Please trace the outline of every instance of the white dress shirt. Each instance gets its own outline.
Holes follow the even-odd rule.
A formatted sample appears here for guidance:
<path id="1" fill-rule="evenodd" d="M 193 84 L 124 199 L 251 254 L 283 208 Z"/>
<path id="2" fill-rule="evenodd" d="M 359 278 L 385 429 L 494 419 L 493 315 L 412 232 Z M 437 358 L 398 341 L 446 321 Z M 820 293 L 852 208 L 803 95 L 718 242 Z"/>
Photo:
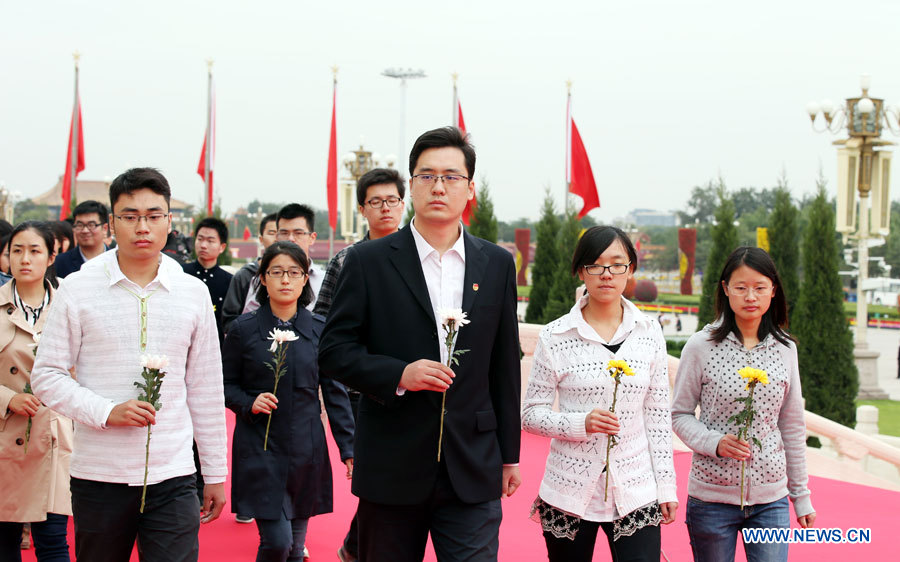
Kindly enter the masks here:
<path id="1" fill-rule="evenodd" d="M 86 263 L 80 271 L 67 276 L 54 296 L 31 375 L 34 392 L 46 405 L 75 421 L 75 438 L 70 471 L 73 477 L 103 482 L 143 485 L 147 428 L 105 425 L 114 405 L 139 397 L 140 390 L 133 384 L 141 380 L 140 355 L 165 355 L 170 360 L 161 387 L 161 408 L 157 413 L 150 444 L 148 485 L 195 472 L 191 443 L 196 439 L 205 483 L 223 483 L 227 474 L 226 433 L 221 360 L 216 325 L 206 285 L 184 272 L 177 262 L 161 254 L 157 276 L 144 288 L 125 277 L 118 265 L 117 250 L 110 250 Z M 73 366 L 77 380 L 69 374 Z"/>
<path id="2" fill-rule="evenodd" d="M 464 239 L 461 226 L 455 244 L 441 256 L 439 252 L 431 246 L 417 230 L 413 221 L 411 228 L 425 279 L 431 304 L 433 308 L 440 345 L 441 362 L 447 364 L 448 351 L 443 342 L 446 334 L 441 323 L 439 309 L 460 309 L 462 305 L 463 287 L 465 275 L 465 250 Z"/>

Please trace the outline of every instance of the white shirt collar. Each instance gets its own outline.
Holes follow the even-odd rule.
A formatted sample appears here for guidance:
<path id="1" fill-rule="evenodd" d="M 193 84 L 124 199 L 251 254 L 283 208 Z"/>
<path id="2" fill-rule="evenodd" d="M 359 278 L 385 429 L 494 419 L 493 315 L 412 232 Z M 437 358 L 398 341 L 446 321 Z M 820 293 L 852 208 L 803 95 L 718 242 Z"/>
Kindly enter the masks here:
<path id="1" fill-rule="evenodd" d="M 118 248 L 114 248 L 105 252 L 93 260 L 104 266 L 108 274 L 109 282 L 109 286 L 113 286 L 121 281 L 125 280 L 130 283 L 134 284 L 120 269 L 117 257 Z M 148 286 L 158 283 L 169 292 L 171 289 L 171 275 L 178 273 L 183 273 L 181 266 L 173 259 L 161 253 L 159 255 L 159 266 L 155 277 Z"/>
<path id="2" fill-rule="evenodd" d="M 440 258 L 438 251 L 429 244 L 419 232 L 415 225 L 414 218 L 411 224 L 411 229 L 416 246 L 420 262 L 424 262 L 427 257 L 433 253 L 438 253 L 438 260 Z M 455 243 L 447 252 L 456 252 L 465 263 L 465 248 L 462 223 L 460 223 L 458 229 L 458 237 Z"/>
<path id="3" fill-rule="evenodd" d="M 573 306 L 567 314 L 561 318 L 559 324 L 553 329 L 553 333 L 559 334 L 573 329 L 577 330 L 580 336 L 586 339 L 609 345 L 620 343 L 633 331 L 637 323 L 644 321 L 649 318 L 627 299 L 621 296 L 623 311 L 622 322 L 609 342 L 605 340 L 587 323 L 582 314 L 582 310 L 588 303 L 589 296 L 586 292 Z"/>

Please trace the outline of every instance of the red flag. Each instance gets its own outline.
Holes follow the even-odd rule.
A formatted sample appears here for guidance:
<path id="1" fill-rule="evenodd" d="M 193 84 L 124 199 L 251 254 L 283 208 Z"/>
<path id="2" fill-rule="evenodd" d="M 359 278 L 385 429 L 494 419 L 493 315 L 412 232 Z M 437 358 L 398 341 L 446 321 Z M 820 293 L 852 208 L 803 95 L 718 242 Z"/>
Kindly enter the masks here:
<path id="1" fill-rule="evenodd" d="M 333 232 L 336 228 L 337 220 L 338 194 L 337 165 L 336 128 L 336 77 L 335 79 L 333 93 L 333 106 L 331 120 L 331 126 L 328 157 L 328 165 L 326 181 L 329 224 Z"/>
<path id="2" fill-rule="evenodd" d="M 70 133 L 69 137 L 65 172 L 63 180 L 62 191 L 62 203 L 60 211 L 60 220 L 64 220 L 68 217 L 72 191 L 78 174 L 85 169 L 85 162 L 82 121 L 81 114 L 80 97 L 76 96 L 76 101 L 70 126 Z M 76 139 L 77 133 L 77 144 L 75 150 L 77 159 L 73 178 L 73 167 L 72 163 L 73 149 L 73 143 Z"/>
<path id="3" fill-rule="evenodd" d="M 583 199 L 583 206 L 578 215 L 579 219 L 583 218 L 590 210 L 600 207 L 599 197 L 588 156 L 580 135 L 570 112 L 569 123 L 571 130 L 569 180 L 569 191 Z"/>
<path id="4" fill-rule="evenodd" d="M 252 234 L 249 228 L 246 225 L 243 234 L 243 240 L 246 241 L 250 240 Z"/>
<path id="5" fill-rule="evenodd" d="M 471 218 L 477 205 L 477 199 L 474 194 L 472 199 L 468 201 L 461 218 L 465 226 L 469 226 Z M 456 98 L 455 119 L 455 126 L 461 130 L 464 135 L 466 134 L 466 128 L 460 103 L 458 97 Z"/>
<path id="6" fill-rule="evenodd" d="M 204 140 L 197 171 L 197 172 L 206 182 L 206 170 L 207 150 L 209 146 L 209 160 L 208 183 L 206 186 L 207 212 L 207 216 L 213 216 L 213 183 L 213 176 L 215 153 L 215 97 L 212 85 L 212 79 L 210 73 L 210 82 L 208 126 L 204 136 Z"/>

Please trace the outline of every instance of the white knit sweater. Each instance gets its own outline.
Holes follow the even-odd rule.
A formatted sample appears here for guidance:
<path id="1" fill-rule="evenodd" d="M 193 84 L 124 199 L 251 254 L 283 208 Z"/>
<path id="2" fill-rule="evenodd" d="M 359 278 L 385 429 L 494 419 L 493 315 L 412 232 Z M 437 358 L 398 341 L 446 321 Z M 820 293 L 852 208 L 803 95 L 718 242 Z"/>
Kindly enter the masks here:
<path id="1" fill-rule="evenodd" d="M 561 510 L 583 517 L 599 485 L 603 485 L 602 474 L 606 459 L 607 435 L 603 433 L 587 434 L 585 424 L 586 415 L 595 408 L 609 409 L 613 396 L 614 381 L 606 367 L 610 359 L 624 359 L 636 374 L 621 377 L 616 405 L 620 426 L 617 443 L 612 450 L 610 460 L 610 500 L 620 518 L 652 501 L 677 502 L 673 458 L 665 341 L 658 323 L 623 297 L 624 319 L 612 343 L 626 338 L 615 355 L 603 345 L 605 341 L 584 321 L 581 310 L 588 301 L 586 295 L 564 316 L 548 324 L 541 330 L 523 407 L 522 428 L 535 434 L 553 438 L 539 494 L 544 501 Z M 551 408 L 558 393 L 559 413 Z"/>

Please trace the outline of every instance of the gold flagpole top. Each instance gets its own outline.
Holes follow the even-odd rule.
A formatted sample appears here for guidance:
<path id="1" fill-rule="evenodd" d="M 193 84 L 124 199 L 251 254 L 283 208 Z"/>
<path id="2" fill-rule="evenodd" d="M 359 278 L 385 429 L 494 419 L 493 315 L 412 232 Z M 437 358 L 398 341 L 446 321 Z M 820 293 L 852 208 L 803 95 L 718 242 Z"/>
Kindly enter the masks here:
<path id="1" fill-rule="evenodd" d="M 76 68 L 78 69 L 81 56 L 81 53 L 77 50 L 75 51 L 74 51 L 72 56 L 73 56 L 74 63 Z"/>
<path id="2" fill-rule="evenodd" d="M 214 59 L 212 58 L 208 58 L 207 57 L 206 62 L 208 69 L 208 73 L 211 74 L 214 63 Z"/>
<path id="3" fill-rule="evenodd" d="M 571 91 L 573 82 L 571 79 L 567 79 L 569 80 L 566 80 L 567 94 L 570 95 L 571 95 Z"/>
<path id="4" fill-rule="evenodd" d="M 456 87 L 459 74 L 456 72 L 452 72 L 451 75 L 453 82 L 454 87 Z"/>
<path id="5" fill-rule="evenodd" d="M 333 75 L 333 80 L 336 84 L 337 80 L 337 76 L 339 68 L 336 64 L 331 66 L 331 68 Z"/>

